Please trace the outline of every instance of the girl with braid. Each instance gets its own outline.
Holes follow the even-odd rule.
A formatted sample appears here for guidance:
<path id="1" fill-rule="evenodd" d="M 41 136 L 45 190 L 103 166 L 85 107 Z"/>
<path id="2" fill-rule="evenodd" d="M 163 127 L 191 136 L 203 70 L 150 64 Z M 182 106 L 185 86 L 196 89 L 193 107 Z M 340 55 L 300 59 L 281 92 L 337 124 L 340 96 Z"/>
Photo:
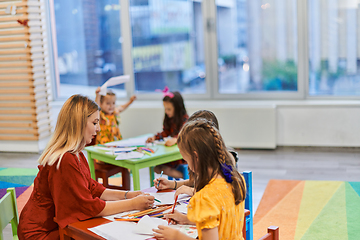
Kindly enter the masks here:
<path id="1" fill-rule="evenodd" d="M 224 239 L 243 240 L 242 231 L 244 215 L 244 201 L 246 194 L 245 180 L 236 169 L 233 162 L 230 158 L 220 134 L 213 124 L 205 119 L 196 119 L 185 124 L 179 134 L 177 141 L 180 152 L 190 168 L 194 173 L 195 187 L 196 192 L 189 202 L 187 215 L 179 214 L 179 218 L 173 218 L 173 214 L 167 214 L 165 218 L 169 218 L 174 222 L 182 224 L 195 224 L 198 231 L 199 239 L 215 240 Z M 173 228 L 165 226 L 158 226 L 159 229 L 153 229 L 154 235 L 157 239 L 192 239 L 184 234 Z"/>

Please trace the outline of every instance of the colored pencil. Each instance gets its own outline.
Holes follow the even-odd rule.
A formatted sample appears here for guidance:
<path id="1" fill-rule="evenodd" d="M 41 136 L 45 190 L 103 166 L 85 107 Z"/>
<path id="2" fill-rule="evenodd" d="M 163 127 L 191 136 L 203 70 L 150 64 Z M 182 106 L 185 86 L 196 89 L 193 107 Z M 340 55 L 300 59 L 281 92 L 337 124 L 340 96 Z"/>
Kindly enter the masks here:
<path id="1" fill-rule="evenodd" d="M 115 220 L 118 221 L 126 221 L 137 222 L 141 219 L 139 218 L 116 218 L 115 216 Z"/>
<path id="2" fill-rule="evenodd" d="M 177 203 L 178 195 L 177 195 L 175 199 L 174 206 L 173 204 L 171 214 L 173 214 L 175 209 L 175 207 Z M 168 225 L 169 225 L 171 220 L 169 217 L 168 221 Z"/>
<path id="3" fill-rule="evenodd" d="M 128 215 L 128 217 L 140 217 L 145 215 L 158 213 L 166 210 L 171 208 L 173 206 L 166 206 L 164 207 L 160 207 L 158 208 L 145 210 L 140 212 Z"/>

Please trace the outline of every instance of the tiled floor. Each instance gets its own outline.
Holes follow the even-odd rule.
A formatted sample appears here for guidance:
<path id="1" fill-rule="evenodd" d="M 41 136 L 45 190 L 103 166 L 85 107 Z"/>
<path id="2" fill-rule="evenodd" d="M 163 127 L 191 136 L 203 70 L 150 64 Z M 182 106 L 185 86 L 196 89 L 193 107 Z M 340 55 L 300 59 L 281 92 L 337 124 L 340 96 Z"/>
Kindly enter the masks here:
<path id="1" fill-rule="evenodd" d="M 258 206 L 268 181 L 272 179 L 316 180 L 360 181 L 360 148 L 317 148 L 295 147 L 280 147 L 275 150 L 238 150 L 240 160 L 238 164 L 239 171 L 250 170 L 253 172 L 253 195 L 254 211 Z M 39 154 L 17 153 L 2 153 L 0 155 L 0 167 L 32 168 L 36 168 Z M 148 169 L 142 169 L 140 173 L 141 179 L 141 189 L 150 187 Z M 5 231 L 5 239 L 11 239 L 10 230 L 9 225 Z"/>

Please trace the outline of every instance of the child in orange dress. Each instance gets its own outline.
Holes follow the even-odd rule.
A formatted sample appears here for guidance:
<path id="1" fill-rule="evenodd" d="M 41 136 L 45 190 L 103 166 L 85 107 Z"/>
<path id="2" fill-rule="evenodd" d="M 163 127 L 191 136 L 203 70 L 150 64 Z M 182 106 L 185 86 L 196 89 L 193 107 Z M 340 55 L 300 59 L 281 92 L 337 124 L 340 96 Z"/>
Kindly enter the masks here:
<path id="1" fill-rule="evenodd" d="M 246 186 L 245 181 L 241 174 L 236 170 L 234 162 L 230 157 L 220 134 L 211 121 L 200 118 L 186 123 L 179 134 L 177 141 L 180 152 L 186 162 L 195 175 L 195 188 L 196 192 L 189 202 L 187 215 L 181 214 L 169 214 L 164 216 L 174 221 L 183 224 L 195 224 L 198 232 L 199 239 L 222 239 L 243 240 L 242 232 L 244 221 L 244 202 L 246 194 Z M 157 229 L 153 229 L 155 238 L 159 239 L 186 240 L 191 238 L 171 227 L 159 225 Z M 175 217 L 180 215 L 181 219 Z"/>
<path id="2" fill-rule="evenodd" d="M 100 131 L 96 138 L 96 144 L 103 144 L 109 142 L 121 140 L 122 136 L 119 129 L 120 118 L 119 114 L 127 108 L 131 104 L 136 100 L 136 95 L 131 96 L 129 101 L 123 105 L 117 106 L 115 104 L 116 100 L 116 96 L 111 90 L 107 89 L 107 95 L 103 96 L 99 94 L 100 90 L 99 86 L 96 91 L 96 97 L 95 102 L 99 105 L 101 109 L 100 114 Z"/>

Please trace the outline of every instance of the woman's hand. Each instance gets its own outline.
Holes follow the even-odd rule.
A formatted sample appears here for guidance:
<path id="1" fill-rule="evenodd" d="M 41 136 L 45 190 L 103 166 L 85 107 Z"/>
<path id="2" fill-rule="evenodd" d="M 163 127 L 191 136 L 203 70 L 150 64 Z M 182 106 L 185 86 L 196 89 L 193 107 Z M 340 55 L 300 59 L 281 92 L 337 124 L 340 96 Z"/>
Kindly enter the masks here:
<path id="1" fill-rule="evenodd" d="M 152 196 L 149 194 L 141 194 L 131 199 L 132 202 L 133 200 L 133 205 L 134 209 L 141 210 L 143 210 L 148 209 L 152 207 L 154 203 L 154 196 Z"/>
<path id="2" fill-rule="evenodd" d="M 176 144 L 177 142 L 177 138 L 172 138 L 170 139 L 165 142 L 165 146 L 172 146 Z"/>
<path id="3" fill-rule="evenodd" d="M 159 229 L 153 229 L 154 233 L 154 236 L 159 240 L 165 240 L 167 239 L 172 240 L 183 239 L 187 239 L 187 236 L 179 231 L 173 228 L 167 226 L 161 225 L 158 226 Z"/>
<path id="4" fill-rule="evenodd" d="M 153 136 L 154 137 L 149 137 L 146 141 L 146 143 L 151 143 L 155 141 L 155 137 Z"/>
<path id="5" fill-rule="evenodd" d="M 173 180 L 169 181 L 168 179 L 162 177 L 160 178 L 154 179 L 154 185 L 157 190 L 172 189 L 174 188 L 174 182 Z"/>
<path id="6" fill-rule="evenodd" d="M 143 192 L 139 191 L 130 191 L 126 194 L 126 198 L 129 199 L 133 198 L 139 195 L 144 194 Z"/>
<path id="7" fill-rule="evenodd" d="M 183 185 L 177 189 L 174 195 L 174 198 L 177 198 L 175 197 L 181 194 L 186 194 L 190 196 L 193 196 L 194 194 L 194 188 L 184 185 Z"/>
<path id="8" fill-rule="evenodd" d="M 170 218 L 171 223 L 174 224 L 189 225 L 193 225 L 193 223 L 188 220 L 187 215 L 180 212 L 176 210 L 175 209 L 174 213 L 169 213 L 164 215 L 164 216 L 168 221 Z"/>

